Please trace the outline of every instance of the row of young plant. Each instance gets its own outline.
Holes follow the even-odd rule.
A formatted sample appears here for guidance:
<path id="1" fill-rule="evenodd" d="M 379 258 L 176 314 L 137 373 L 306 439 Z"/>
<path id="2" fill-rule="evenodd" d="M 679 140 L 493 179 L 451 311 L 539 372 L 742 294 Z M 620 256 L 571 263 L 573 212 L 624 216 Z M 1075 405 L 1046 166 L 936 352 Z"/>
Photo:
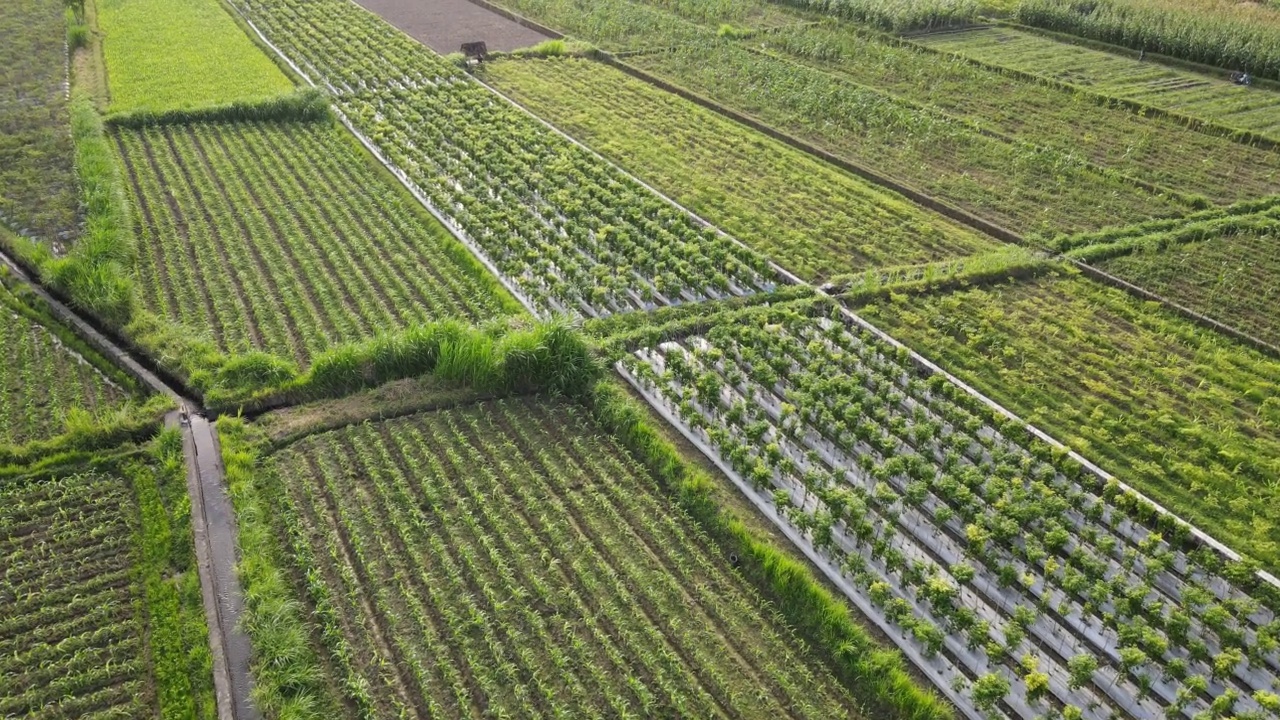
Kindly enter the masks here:
<path id="1" fill-rule="evenodd" d="M 1179 117 L 1199 119 L 1222 127 L 1238 128 L 1273 140 L 1280 136 L 1280 95 L 1236 85 L 1220 72 L 1200 73 L 1166 64 L 1143 61 L 1141 51 L 1126 54 L 1057 39 L 1040 32 L 997 26 L 911 37 L 911 42 L 970 59 L 978 62 L 1036 76 L 1051 84 L 1066 83 L 1092 93 L 1119 100 L 1135 110 L 1137 106 L 1158 108 Z"/>
<path id="2" fill-rule="evenodd" d="M 539 308 L 547 312 L 592 316 L 771 289 L 775 286 L 766 261 L 691 219 L 612 167 L 473 82 L 451 81 L 436 83 L 395 83 L 400 89 L 340 94 L 338 106 L 378 149 L 464 237 L 468 238 Z M 330 14 L 352 20 L 351 26 L 334 26 L 336 44 L 334 63 L 379 52 L 362 44 L 363 34 L 385 23 L 368 13 L 351 17 L 344 3 L 334 0 L 310 4 L 307 15 L 288 14 L 286 6 L 259 7 L 247 17 L 262 19 L 270 39 L 284 32 L 295 38 L 315 18 Z M 439 76 L 449 77 L 448 64 L 421 46 L 416 55 L 406 57 L 397 78 L 426 63 L 440 68 Z"/>
<path id="3" fill-rule="evenodd" d="M 771 291 L 776 282 L 766 261 L 689 217 L 586 151 L 561 138 L 477 84 L 457 84 L 448 88 L 390 92 L 340 100 L 344 111 L 454 225 L 455 229 L 478 245 L 504 275 L 545 312 L 593 317 L 686 302 Z"/>
<path id="4" fill-rule="evenodd" d="M 137 717 L 161 714 L 167 717 L 212 718 L 216 715 L 209 648 L 198 577 L 195 572 L 180 434 L 175 429 L 142 454 L 126 450 L 117 458 L 100 458 L 92 469 L 80 462 L 0 480 L 0 552 L 5 558 L 5 575 L 0 581 L 0 710 L 7 717 L 75 718 L 80 717 Z"/>
<path id="5" fill-rule="evenodd" d="M 67 21 L 64 15 L 64 4 L 55 0 L 16 0 L 0 6 L 0 35 L 6 39 L 0 50 L 0 86 L 6 89 L 0 104 L 0 126 L 5 129 L 0 141 L 0 225 L 26 236 L 62 243 L 75 234 L 80 218 L 73 162 L 74 152 L 67 126 L 68 115 L 66 89 L 67 47 Z"/>
<path id="6" fill-rule="evenodd" d="M 340 128 L 328 122 L 310 123 L 204 124 L 117 131 L 113 133 L 129 175 L 141 252 L 138 264 L 139 293 L 149 310 L 190 328 L 202 328 L 219 350 L 233 354 L 264 351 L 304 364 L 326 348 L 414 324 L 449 318 L 478 322 L 517 309 L 513 299 L 502 304 L 502 292 L 458 243 L 378 174 Z"/>
<path id="7" fill-rule="evenodd" d="M 850 703 L 839 688 L 808 665 L 721 560 L 704 556 L 700 543 L 645 490 L 644 481 L 609 445 L 557 429 L 578 426 L 572 414 L 540 408 L 542 401 L 505 401 L 314 436 L 278 454 L 272 462 L 287 500 L 284 512 L 295 552 L 312 580 L 307 586 L 350 688 L 365 687 L 356 704 L 385 714 L 399 704 L 433 714 L 454 714 L 476 706 L 526 715 L 691 713 L 774 714 L 789 712 L 812 717 L 844 717 Z M 377 668 L 390 658 L 361 627 L 372 627 L 359 598 L 369 596 L 401 669 L 397 676 Z M 368 478 L 366 492 L 351 492 L 351 478 Z"/>
<path id="8" fill-rule="evenodd" d="M 830 317 L 764 310 L 690 338 L 639 351 L 622 364 L 648 391 L 656 394 L 686 426 L 808 538 L 893 628 L 895 640 L 918 648 L 958 694 L 959 703 L 985 715 L 1088 717 L 1186 715 L 1262 717 L 1280 702 L 1271 692 L 1280 664 L 1276 651 L 1280 628 L 1272 610 L 1240 589 L 1242 580 L 1252 586 L 1249 568 L 1227 564 L 1209 548 L 1188 550 L 1176 524 L 1155 525 L 1117 485 L 1102 486 L 1085 469 L 993 412 L 941 376 L 921 377 L 905 354 L 833 310 Z"/>

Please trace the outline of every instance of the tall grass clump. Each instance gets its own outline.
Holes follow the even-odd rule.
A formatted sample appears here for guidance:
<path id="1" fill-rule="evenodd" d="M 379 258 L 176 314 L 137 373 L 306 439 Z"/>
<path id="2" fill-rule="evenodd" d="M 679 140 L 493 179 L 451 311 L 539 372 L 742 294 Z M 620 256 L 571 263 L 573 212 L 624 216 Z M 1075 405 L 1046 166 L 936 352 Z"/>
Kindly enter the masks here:
<path id="1" fill-rule="evenodd" d="M 140 110 L 110 115 L 105 122 L 115 127 L 134 128 L 161 125 L 181 125 L 205 122 L 313 122 L 329 120 L 332 116 L 328 97 L 324 91 L 316 88 L 305 88 L 295 92 L 257 101 L 241 101 L 192 109 L 176 109 L 164 111 Z"/>
<path id="2" fill-rule="evenodd" d="M 134 307 L 134 293 L 130 270 L 133 264 L 135 250 L 129 224 L 129 213 L 121 176 L 101 119 L 87 94 L 78 91 L 72 97 L 70 112 L 75 152 L 75 165 L 79 177 L 85 214 L 85 229 L 67 256 L 60 258 L 49 258 L 42 269 L 45 281 L 76 305 L 115 326 L 123 326 L 130 320 Z"/>
<path id="3" fill-rule="evenodd" d="M 278 555 L 278 540 L 271 526 L 272 509 L 264 502 L 264 485 L 270 479 L 261 464 L 249 427 L 240 418 L 224 417 L 217 422 L 227 487 L 237 515 L 240 556 L 237 572 L 244 589 L 246 609 L 240 624 L 253 642 L 252 668 L 254 679 L 253 700 L 266 717 L 288 718 L 292 720 L 318 720 L 336 716 L 306 625 L 306 611 L 294 598 L 294 593 Z"/>
<path id="4" fill-rule="evenodd" d="M 1280 16 L 1272 9 L 1258 6 L 1231 8 L 1227 4 L 1177 3 L 1168 0 L 1023 0 L 1017 7 L 1016 19 L 1023 24 L 1228 69 L 1248 72 L 1260 77 L 1280 80 Z"/>

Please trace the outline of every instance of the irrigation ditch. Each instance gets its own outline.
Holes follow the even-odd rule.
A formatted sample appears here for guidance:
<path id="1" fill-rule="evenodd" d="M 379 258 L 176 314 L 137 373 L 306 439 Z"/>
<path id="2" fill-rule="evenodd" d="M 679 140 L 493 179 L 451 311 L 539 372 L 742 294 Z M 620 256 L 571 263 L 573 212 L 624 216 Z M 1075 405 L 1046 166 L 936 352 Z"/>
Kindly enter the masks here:
<path id="1" fill-rule="evenodd" d="M 243 593 L 235 569 L 238 562 L 235 519 L 226 487 L 216 432 L 198 401 L 181 384 L 165 379 L 149 360 L 141 359 L 36 282 L 7 252 L 0 251 L 0 266 L 6 267 L 16 280 L 26 286 L 46 304 L 54 318 L 63 323 L 98 352 L 154 392 L 172 400 L 178 407 L 165 416 L 165 427 L 181 429 L 198 571 L 209 636 L 218 720 L 257 720 L 261 717 L 251 701 L 252 679 L 249 666 L 253 647 L 238 625 L 243 612 Z"/>

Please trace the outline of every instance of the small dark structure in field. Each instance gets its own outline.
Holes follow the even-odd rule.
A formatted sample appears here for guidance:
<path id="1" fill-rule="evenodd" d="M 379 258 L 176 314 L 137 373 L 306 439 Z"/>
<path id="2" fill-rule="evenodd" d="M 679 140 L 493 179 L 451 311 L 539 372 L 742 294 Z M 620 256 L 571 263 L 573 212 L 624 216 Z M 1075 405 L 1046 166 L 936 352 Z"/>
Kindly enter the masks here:
<path id="1" fill-rule="evenodd" d="M 461 52 L 469 59 L 473 59 L 477 61 L 483 61 L 487 55 L 487 47 L 485 42 L 481 41 L 462 43 L 461 48 Z"/>

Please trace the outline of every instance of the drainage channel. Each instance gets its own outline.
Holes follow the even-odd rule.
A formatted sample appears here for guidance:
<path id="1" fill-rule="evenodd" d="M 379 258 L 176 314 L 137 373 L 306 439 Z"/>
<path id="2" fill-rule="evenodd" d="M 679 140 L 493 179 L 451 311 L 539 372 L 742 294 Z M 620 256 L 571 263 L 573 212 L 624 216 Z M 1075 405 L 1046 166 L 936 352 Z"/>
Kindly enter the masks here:
<path id="1" fill-rule="evenodd" d="M 213 663 L 213 675 L 219 720 L 260 720 L 261 716 L 251 702 L 252 678 L 250 672 L 251 644 L 238 625 L 244 608 L 243 595 L 235 569 L 237 558 L 237 534 L 234 513 L 226 488 L 216 431 L 197 402 L 185 396 L 92 324 L 35 282 L 21 266 L 0 250 L 0 265 L 44 302 L 55 319 L 69 327 L 90 346 L 156 393 L 171 398 L 180 408 L 165 416 L 165 427 L 180 427 L 187 466 L 187 481 L 192 510 L 192 527 Z"/>

